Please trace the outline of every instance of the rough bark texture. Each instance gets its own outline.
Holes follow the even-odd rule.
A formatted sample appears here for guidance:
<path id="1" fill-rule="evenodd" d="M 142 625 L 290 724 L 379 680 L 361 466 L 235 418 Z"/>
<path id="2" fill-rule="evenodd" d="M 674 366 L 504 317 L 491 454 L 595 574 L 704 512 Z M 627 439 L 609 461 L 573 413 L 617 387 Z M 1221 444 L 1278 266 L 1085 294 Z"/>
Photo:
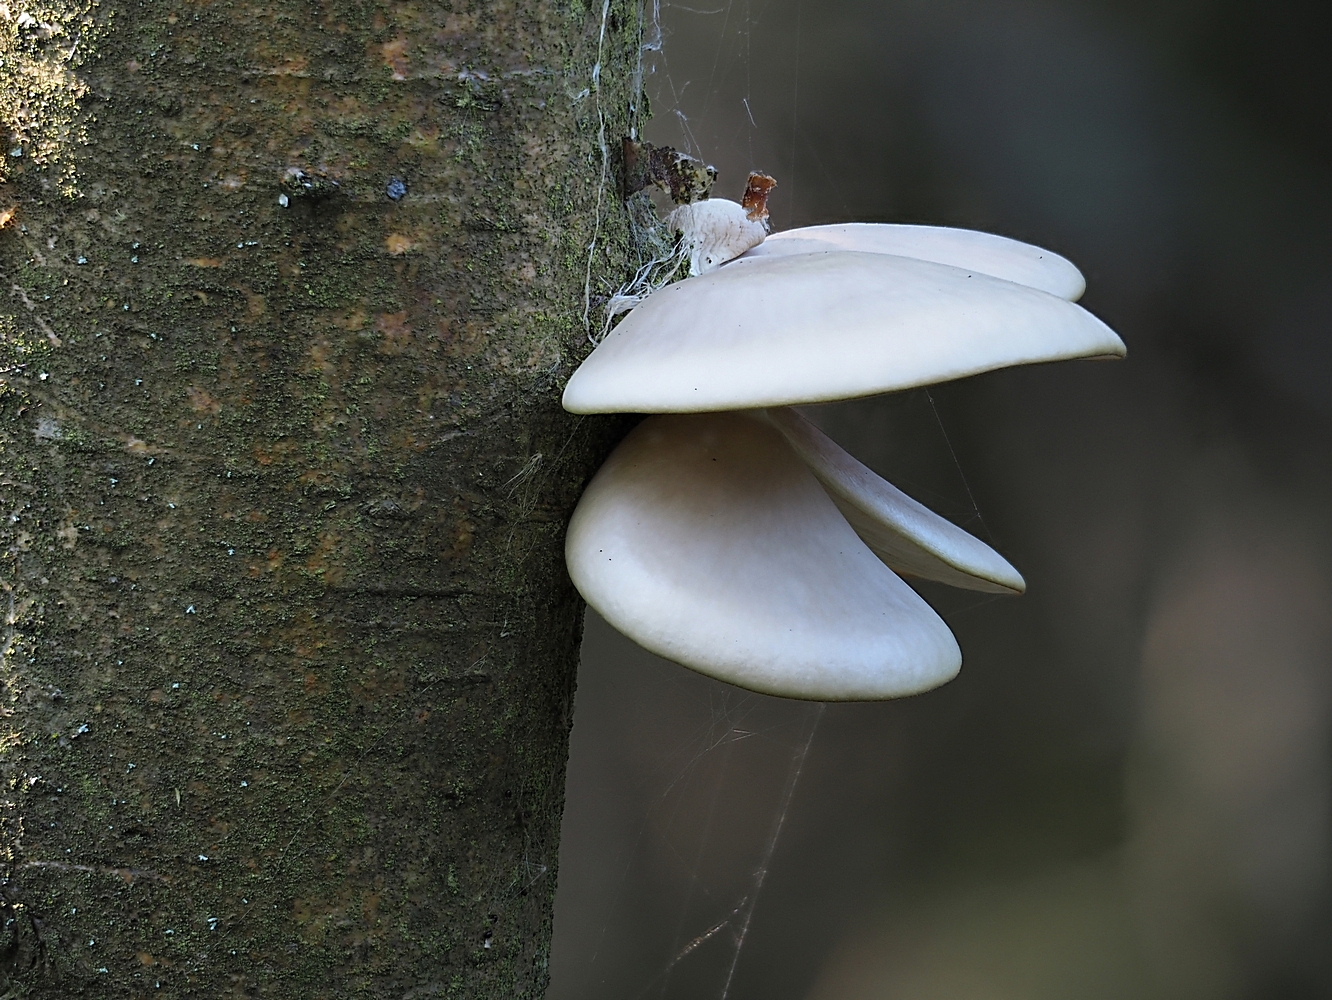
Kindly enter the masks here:
<path id="1" fill-rule="evenodd" d="M 0 12 L 0 104 L 10 136 L 0 194 L 1 325 L 0 473 L 3 495 L 3 883 L 0 980 L 15 996 L 513 997 L 543 992 L 580 611 L 562 564 L 563 529 L 575 499 L 617 430 L 613 421 L 572 420 L 558 409 L 559 388 L 586 348 L 582 319 L 589 241 L 599 233 L 590 271 L 594 299 L 625 274 L 627 236 L 599 141 L 626 133 L 641 24 L 628 4 L 239 0 L 180 7 L 163 0 L 11 0 Z"/>

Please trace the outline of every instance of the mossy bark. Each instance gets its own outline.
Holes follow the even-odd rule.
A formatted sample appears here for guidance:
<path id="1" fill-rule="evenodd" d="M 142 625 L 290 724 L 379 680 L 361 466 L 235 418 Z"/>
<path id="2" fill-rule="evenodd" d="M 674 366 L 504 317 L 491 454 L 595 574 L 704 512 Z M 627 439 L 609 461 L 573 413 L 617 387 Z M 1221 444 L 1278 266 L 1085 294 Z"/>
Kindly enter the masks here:
<path id="1" fill-rule="evenodd" d="M 216 2 L 180 7 L 163 0 L 45 0 L 26 7 L 0 9 L 0 101 L 10 135 L 1 187 L 0 437 L 4 879 L 0 979 L 15 996 L 536 997 L 543 992 L 581 607 L 562 567 L 563 527 L 582 487 L 617 432 L 613 421 L 568 418 L 557 404 L 563 381 L 585 351 L 584 302 L 615 287 L 629 266 L 626 228 L 602 152 L 628 130 L 641 24 L 637 7 L 615 3 Z"/>

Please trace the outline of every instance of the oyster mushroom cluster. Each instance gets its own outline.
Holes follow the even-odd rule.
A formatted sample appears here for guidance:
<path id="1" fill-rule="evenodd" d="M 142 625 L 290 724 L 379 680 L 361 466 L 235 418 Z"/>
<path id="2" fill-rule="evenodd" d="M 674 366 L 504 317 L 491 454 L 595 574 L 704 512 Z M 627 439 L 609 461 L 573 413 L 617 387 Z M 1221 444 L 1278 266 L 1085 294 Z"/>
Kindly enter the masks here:
<path id="1" fill-rule="evenodd" d="M 951 679 L 961 667 L 961 652 L 948 627 L 900 575 L 916 576 L 974 590 L 1018 594 L 1026 588 L 1021 575 L 992 548 L 905 495 L 836 445 L 791 407 L 897 391 L 1018 364 L 1124 355 L 1125 345 L 1105 324 L 1075 303 L 1086 287 L 1079 270 L 1058 254 L 981 232 L 927 226 L 856 224 L 808 227 L 764 236 L 745 206 L 710 198 L 674 220 L 692 249 L 692 276 L 649 294 L 593 351 L 568 382 L 562 402 L 571 413 L 652 413 L 619 445 L 586 489 L 569 524 L 565 561 L 582 597 L 616 629 L 657 655 L 753 691 L 813 700 L 874 700 L 921 692 Z"/>

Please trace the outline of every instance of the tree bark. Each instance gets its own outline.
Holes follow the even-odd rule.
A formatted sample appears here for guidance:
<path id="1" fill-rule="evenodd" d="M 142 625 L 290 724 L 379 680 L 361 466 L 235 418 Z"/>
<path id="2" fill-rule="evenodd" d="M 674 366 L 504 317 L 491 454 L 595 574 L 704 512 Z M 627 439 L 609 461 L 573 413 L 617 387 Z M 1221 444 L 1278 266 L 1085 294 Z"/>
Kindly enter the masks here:
<path id="1" fill-rule="evenodd" d="M 11 0 L 0 11 L 0 102 L 11 137 L 2 153 L 0 471 L 3 496 L 3 882 L 0 978 L 14 996 L 532 997 L 543 993 L 581 606 L 563 570 L 563 531 L 574 501 L 619 429 L 615 421 L 573 420 L 557 404 L 563 381 L 585 351 L 584 306 L 619 283 L 629 262 L 628 235 L 604 150 L 628 132 L 642 24 L 628 3 L 409 3 L 279 0 L 175 6 L 163 0 Z"/>

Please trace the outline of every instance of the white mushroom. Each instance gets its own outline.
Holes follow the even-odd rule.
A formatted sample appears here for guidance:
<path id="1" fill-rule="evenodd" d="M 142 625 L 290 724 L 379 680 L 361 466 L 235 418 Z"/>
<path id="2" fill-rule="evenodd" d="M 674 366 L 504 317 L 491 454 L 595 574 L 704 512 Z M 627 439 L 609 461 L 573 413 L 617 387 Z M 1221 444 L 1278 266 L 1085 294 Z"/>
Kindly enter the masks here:
<path id="1" fill-rule="evenodd" d="M 737 263 L 664 287 L 645 298 L 602 342 L 571 377 L 562 401 L 570 412 L 698 412 L 839 400 L 930 384 L 1016 364 L 1091 357 L 1122 356 L 1125 346 L 1103 322 L 1070 301 L 1025 285 L 939 263 L 879 253 L 834 251 L 768 257 Z"/>
<path id="2" fill-rule="evenodd" d="M 666 218 L 666 224 L 672 230 L 680 233 L 690 261 L 690 274 L 695 276 L 704 274 L 762 244 L 767 234 L 766 212 L 761 218 L 746 210 L 741 204 L 723 199 L 712 198 L 676 207 Z"/>
<path id="3" fill-rule="evenodd" d="M 949 630 L 928 605 L 865 546 L 785 439 L 770 425 L 750 415 L 719 413 L 654 417 L 642 422 L 613 453 L 585 491 L 568 529 L 565 558 L 575 586 L 609 623 L 650 651 L 710 675 L 764 693 L 822 700 L 883 699 L 922 691 L 952 678 L 960 667 L 960 652 Z"/>
<path id="4" fill-rule="evenodd" d="M 954 228 L 918 225 L 852 223 L 798 228 L 777 233 L 742 255 L 741 261 L 764 257 L 836 250 L 859 251 L 895 255 L 944 264 L 1026 285 L 1074 302 L 1085 292 L 1085 279 L 1070 261 L 1048 250 L 989 233 Z"/>
<path id="5" fill-rule="evenodd" d="M 926 509 L 855 460 L 789 407 L 921 386 L 1011 365 L 1067 359 L 1123 356 L 1124 344 L 1103 322 L 1073 303 L 1083 290 L 1082 277 L 1068 260 L 1035 247 L 985 234 L 932 227 L 848 225 L 817 227 L 776 235 L 734 261 L 649 294 L 594 350 L 565 387 L 564 407 L 575 413 L 628 412 L 671 414 L 646 420 L 615 451 L 584 494 L 570 524 L 566 552 L 570 574 L 584 598 L 614 626 L 653 652 L 745 687 L 774 694 L 827 700 L 885 698 L 927 689 L 952 677 L 961 661 L 948 628 L 893 571 L 992 593 L 1022 593 L 1026 584 L 1015 569 L 993 549 Z M 745 243 L 741 206 L 714 200 L 683 207 L 701 272 Z"/>
<path id="6" fill-rule="evenodd" d="M 1026 590 L 1020 574 L 992 548 L 933 512 L 888 483 L 834 443 L 815 426 L 791 408 L 773 408 L 766 414 L 812 471 L 848 522 L 874 553 L 894 570 L 962 588 L 996 593 L 1019 594 Z"/>

